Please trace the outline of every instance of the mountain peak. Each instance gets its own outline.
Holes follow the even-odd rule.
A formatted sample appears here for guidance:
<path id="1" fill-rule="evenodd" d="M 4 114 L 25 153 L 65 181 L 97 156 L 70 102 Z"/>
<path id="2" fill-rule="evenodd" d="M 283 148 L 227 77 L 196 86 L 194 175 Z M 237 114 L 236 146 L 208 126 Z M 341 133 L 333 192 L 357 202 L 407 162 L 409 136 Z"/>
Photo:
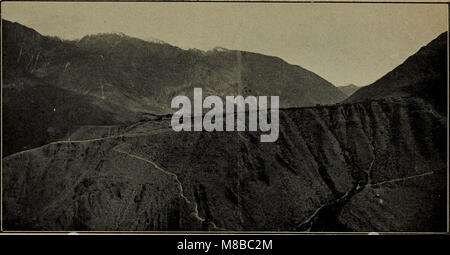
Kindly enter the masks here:
<path id="1" fill-rule="evenodd" d="M 447 97 L 447 73 L 448 69 L 447 64 L 447 31 L 437 37 L 425 46 L 421 47 L 416 53 L 409 57 L 400 65 L 370 85 L 363 87 L 344 101 L 349 103 L 391 97 L 408 97 L 413 96 L 423 98 L 437 105 L 441 110 L 446 105 Z"/>

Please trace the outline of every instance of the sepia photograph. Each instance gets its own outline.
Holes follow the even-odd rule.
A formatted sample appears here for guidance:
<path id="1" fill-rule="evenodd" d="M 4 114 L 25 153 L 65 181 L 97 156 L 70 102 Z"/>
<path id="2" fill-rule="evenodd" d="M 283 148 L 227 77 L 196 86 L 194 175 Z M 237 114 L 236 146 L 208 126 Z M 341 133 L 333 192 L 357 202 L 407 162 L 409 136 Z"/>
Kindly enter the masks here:
<path id="1" fill-rule="evenodd" d="M 273 233 L 448 233 L 448 110 L 448 33 L 449 11 L 446 3 L 260 2 L 71 2 L 7 1 L 1 3 L 1 227 L 3 233 L 51 232 L 72 233 Z M 194 244 L 180 237 L 180 248 L 196 250 Z M 199 243 L 201 249 L 213 249 L 214 244 Z"/>

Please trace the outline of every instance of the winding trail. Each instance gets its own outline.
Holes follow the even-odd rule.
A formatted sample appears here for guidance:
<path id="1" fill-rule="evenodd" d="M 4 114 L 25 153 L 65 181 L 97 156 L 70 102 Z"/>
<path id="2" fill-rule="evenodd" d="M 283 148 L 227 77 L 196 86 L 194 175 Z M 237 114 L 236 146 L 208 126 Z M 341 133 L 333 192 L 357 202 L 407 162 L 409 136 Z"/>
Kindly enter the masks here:
<path id="1" fill-rule="evenodd" d="M 164 132 L 169 132 L 173 130 L 169 128 L 166 129 L 160 129 L 152 130 L 152 132 L 147 132 L 134 134 L 124 135 L 107 136 L 99 138 L 95 138 L 82 140 L 66 140 L 51 142 L 47 144 L 37 147 L 7 155 L 5 158 L 13 157 L 16 156 L 30 152 L 36 151 L 43 148 L 50 146 L 50 145 L 67 144 L 89 143 L 90 142 L 101 141 L 113 139 L 128 138 L 132 138 L 158 134 Z"/>
<path id="2" fill-rule="evenodd" d="M 336 199 L 322 205 L 318 208 L 304 221 L 298 225 L 298 228 L 303 229 L 309 225 L 309 227 L 306 231 L 310 230 L 312 226 L 314 218 L 326 207 L 333 206 L 338 204 L 346 199 L 349 199 L 366 188 L 371 188 L 375 186 L 380 186 L 386 184 L 404 181 L 410 180 L 416 178 L 427 176 L 434 174 L 434 171 L 430 171 L 421 174 L 400 178 L 393 179 L 377 183 L 369 183 L 363 186 L 358 186 L 354 189 L 345 193 L 344 195 Z M 369 169 L 372 167 L 373 161 L 370 165 Z M 367 171 L 370 172 L 370 170 Z"/>
<path id="3" fill-rule="evenodd" d="M 167 175 L 168 175 L 174 178 L 178 185 L 178 186 L 180 193 L 180 197 L 185 200 L 186 203 L 193 206 L 194 212 L 192 213 L 194 217 L 200 221 L 200 222 L 204 222 L 206 220 L 205 219 L 199 216 L 197 203 L 191 201 L 184 195 L 184 191 L 181 183 L 177 175 L 164 169 L 159 166 L 154 162 L 145 158 L 135 155 L 119 149 L 116 146 L 113 150 L 120 153 L 124 154 L 132 158 L 140 160 L 148 163 L 152 165 L 153 167 Z"/>
<path id="4" fill-rule="evenodd" d="M 369 186 L 377 186 L 385 184 L 392 183 L 409 180 L 412 179 L 416 178 L 430 175 L 434 174 L 434 171 L 431 171 L 427 172 L 420 174 L 406 177 L 393 179 L 377 183 L 374 183 Z"/>

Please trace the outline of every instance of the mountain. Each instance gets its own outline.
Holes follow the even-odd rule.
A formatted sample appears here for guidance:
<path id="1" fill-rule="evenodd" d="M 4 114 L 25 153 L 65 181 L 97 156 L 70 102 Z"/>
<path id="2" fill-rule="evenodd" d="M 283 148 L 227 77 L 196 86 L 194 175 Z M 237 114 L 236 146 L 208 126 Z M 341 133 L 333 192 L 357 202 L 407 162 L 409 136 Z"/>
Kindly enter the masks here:
<path id="1" fill-rule="evenodd" d="M 166 230 L 327 231 L 446 231 L 446 139 L 446 117 L 429 111 L 431 106 L 420 99 L 390 99 L 342 105 L 280 110 L 280 136 L 276 143 L 259 143 L 260 132 L 175 132 L 170 128 L 170 118 L 141 122 L 125 127 L 85 127 L 69 139 L 11 155 L 3 159 L 3 227 L 7 230 L 141 230 Z"/>
<path id="2" fill-rule="evenodd" d="M 232 92 L 234 81 L 240 76 L 246 86 L 266 92 L 278 89 L 289 83 L 288 74 L 298 74 L 298 79 L 322 81 L 313 74 L 275 58 L 256 54 L 218 49 L 210 52 L 184 51 L 162 43 L 153 44 L 119 35 L 96 35 L 74 42 L 61 42 L 62 48 L 49 47 L 54 51 L 72 57 L 61 61 L 61 66 L 80 76 L 64 74 L 64 70 L 55 71 L 55 76 L 65 81 L 58 84 L 47 67 L 35 68 L 27 57 L 29 65 L 18 64 L 8 83 L 18 93 L 9 95 L 7 100 L 18 100 L 11 111 L 20 106 L 20 101 L 26 106 L 41 86 L 52 86 L 75 94 L 62 94 L 70 99 L 68 104 L 51 101 L 49 111 L 56 114 L 62 106 L 67 113 L 84 116 L 95 105 L 94 117 L 101 115 L 119 123 L 83 125 L 68 133 L 64 138 L 41 146 L 10 154 L 2 159 L 3 208 L 3 229 L 8 230 L 119 230 L 124 231 L 143 230 L 314 231 L 424 231 L 431 232 L 446 231 L 447 207 L 447 108 L 437 92 L 446 90 L 447 69 L 436 65 L 447 52 L 440 50 L 442 35 L 412 57 L 414 65 L 405 63 L 391 72 L 391 93 L 378 92 L 359 100 L 356 95 L 373 89 L 362 88 L 341 104 L 303 107 L 291 107 L 280 110 L 280 137 L 275 143 L 260 143 L 261 132 L 174 132 L 170 126 L 170 115 L 154 115 L 147 113 L 138 121 L 126 123 L 113 114 L 120 110 L 139 113 L 143 104 L 133 90 L 114 80 L 137 81 L 135 69 L 143 66 L 156 68 L 141 80 L 159 81 L 167 87 L 152 86 L 148 88 L 136 81 L 135 88 L 143 96 L 159 92 L 162 98 L 173 89 L 167 79 L 193 80 L 193 76 L 206 73 L 204 91 L 219 91 Z M 28 77 L 23 83 L 35 89 L 25 101 L 20 96 L 28 88 L 20 89 L 17 77 Z M 153 54 L 162 58 L 147 58 L 141 65 L 136 62 L 139 56 L 133 56 L 135 49 L 141 54 Z M 283 81 L 280 86 L 257 86 L 256 82 L 263 79 Z M 107 81 L 112 85 L 103 87 L 103 91 L 90 87 L 92 79 L 98 82 Z M 187 60 L 197 63 L 191 72 L 180 73 Z M 34 120 L 34 114 L 30 114 L 18 123 Z M 284 75 L 269 72 L 275 65 Z M 28 57 L 42 61 L 41 52 Z M 58 39 L 37 36 L 48 43 Z M 19 46 L 9 45 L 20 50 L 14 57 L 24 56 Z M 75 108 L 85 106 L 81 113 L 71 109 L 72 103 Z M 100 55 L 111 59 L 102 64 Z M 292 89 L 285 98 L 294 98 Z M 191 91 L 191 84 L 186 84 L 187 91 Z M 88 68 L 80 63 L 90 63 Z"/>
<path id="3" fill-rule="evenodd" d="M 406 59 L 406 61 L 372 84 L 361 88 L 347 99 L 344 102 L 348 103 L 359 102 L 366 100 L 376 99 L 390 97 L 404 97 L 415 96 L 423 98 L 437 106 L 439 111 L 444 112 L 447 108 L 447 73 L 448 69 L 447 62 L 447 39 L 448 33 L 444 32 L 427 45 L 421 48 L 418 52 Z"/>
<path id="4" fill-rule="evenodd" d="M 346 86 L 342 86 L 338 87 L 345 95 L 350 96 L 360 88 L 360 87 L 357 86 L 353 84 L 350 84 Z"/>
<path id="5" fill-rule="evenodd" d="M 58 123 L 67 123 L 71 126 L 127 123 L 147 114 L 166 114 L 171 112 L 170 103 L 174 96 L 181 95 L 193 97 L 193 87 L 202 87 L 204 96 L 213 95 L 224 96 L 229 95 L 280 96 L 280 107 L 294 107 L 336 103 L 345 99 L 345 95 L 337 88 L 319 76 L 301 67 L 289 64 L 279 58 L 255 53 L 218 48 L 207 52 L 196 50 L 183 50 L 160 41 L 149 42 L 121 34 L 106 34 L 88 35 L 79 40 L 68 41 L 53 37 L 41 35 L 34 30 L 2 19 L 3 45 L 3 81 L 4 101 L 12 106 L 6 106 L 4 113 L 12 120 L 4 123 L 5 136 L 9 138 L 9 142 L 4 144 L 4 155 L 57 140 L 72 131 Z M 55 117 L 51 103 L 47 110 L 39 110 L 40 115 L 36 114 L 32 100 L 46 105 L 50 99 L 35 98 L 46 95 L 45 89 L 41 85 L 80 99 L 71 102 L 71 109 L 93 109 L 80 112 L 74 110 L 62 121 L 57 121 L 61 116 Z M 39 122 L 40 131 L 33 130 L 26 122 Z M 30 88 L 41 91 L 41 93 L 31 93 Z M 11 105 L 21 105 L 19 111 Z M 45 133 L 47 129 L 57 131 L 52 133 Z M 102 114 L 90 114 L 90 112 L 102 112 Z M 19 127 L 21 131 L 13 131 Z M 20 138 L 24 134 L 31 134 Z"/>

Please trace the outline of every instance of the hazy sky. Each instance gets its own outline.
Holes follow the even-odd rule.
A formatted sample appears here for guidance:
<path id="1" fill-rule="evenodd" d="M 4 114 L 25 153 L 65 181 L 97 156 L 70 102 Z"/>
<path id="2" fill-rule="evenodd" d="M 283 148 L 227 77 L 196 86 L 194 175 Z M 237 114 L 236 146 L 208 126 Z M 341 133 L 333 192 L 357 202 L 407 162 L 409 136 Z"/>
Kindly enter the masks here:
<path id="1" fill-rule="evenodd" d="M 45 3 L 25 3 L 2 2 L 2 15 L 4 19 L 15 21 L 32 28 L 45 35 L 55 35 L 65 39 L 76 39 L 88 34 L 108 32 L 122 32 L 128 35 L 144 39 L 156 38 L 185 49 L 192 48 L 207 50 L 219 46 L 231 49 L 246 50 L 280 57 L 290 63 L 299 65 L 316 73 L 337 86 L 350 84 L 368 85 L 401 63 L 408 57 L 447 29 L 447 5 L 391 4 L 302 4 L 220 3 Z"/>

